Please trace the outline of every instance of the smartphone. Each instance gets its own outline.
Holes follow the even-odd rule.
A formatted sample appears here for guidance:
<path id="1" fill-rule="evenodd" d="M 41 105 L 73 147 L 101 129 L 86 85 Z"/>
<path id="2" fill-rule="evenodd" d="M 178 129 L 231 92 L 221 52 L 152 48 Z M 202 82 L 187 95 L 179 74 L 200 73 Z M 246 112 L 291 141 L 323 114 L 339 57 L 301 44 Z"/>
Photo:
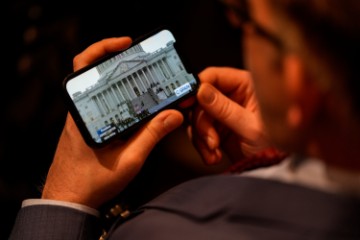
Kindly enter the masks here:
<path id="1" fill-rule="evenodd" d="M 176 39 L 171 30 L 165 28 L 156 31 L 134 40 L 132 46 L 125 50 L 111 54 L 82 69 L 74 72 L 65 77 L 63 85 L 70 112 L 87 144 L 91 147 L 102 147 L 117 139 L 126 139 L 144 123 L 148 121 L 163 109 L 172 108 L 177 108 L 178 103 L 195 94 L 200 84 L 196 74 L 189 70 L 176 47 Z"/>

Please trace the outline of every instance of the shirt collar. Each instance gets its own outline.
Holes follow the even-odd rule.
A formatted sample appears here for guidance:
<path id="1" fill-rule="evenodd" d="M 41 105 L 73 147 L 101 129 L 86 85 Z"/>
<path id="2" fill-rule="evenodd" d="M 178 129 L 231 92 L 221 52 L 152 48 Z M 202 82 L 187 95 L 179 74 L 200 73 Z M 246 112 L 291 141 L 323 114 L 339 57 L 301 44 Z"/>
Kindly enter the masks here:
<path id="1" fill-rule="evenodd" d="M 313 158 L 301 158 L 295 155 L 291 155 L 278 164 L 269 167 L 261 168 L 244 172 L 241 175 L 273 179 L 284 182 L 302 185 L 312 188 L 316 188 L 320 190 L 336 193 L 348 194 L 360 196 L 360 173 L 354 173 L 327 166 L 324 162 L 319 159 Z"/>

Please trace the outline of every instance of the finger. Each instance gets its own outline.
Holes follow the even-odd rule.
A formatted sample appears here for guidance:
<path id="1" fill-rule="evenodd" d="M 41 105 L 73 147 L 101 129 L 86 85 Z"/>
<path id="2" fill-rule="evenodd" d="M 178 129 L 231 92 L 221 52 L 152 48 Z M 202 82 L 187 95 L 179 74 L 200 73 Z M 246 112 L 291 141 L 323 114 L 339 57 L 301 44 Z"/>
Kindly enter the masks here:
<path id="1" fill-rule="evenodd" d="M 195 126 L 193 133 L 194 134 L 204 142 L 209 150 L 214 150 L 219 147 L 220 142 L 218 133 L 215 129 L 214 125 L 214 118 L 211 117 L 205 113 L 203 109 L 196 108 L 193 114 L 193 126 Z"/>
<path id="2" fill-rule="evenodd" d="M 199 153 L 204 163 L 209 164 L 207 165 L 212 165 L 220 162 L 222 158 L 222 154 L 219 148 L 212 149 L 208 147 L 207 142 L 204 142 L 202 138 L 199 138 L 198 135 L 194 134 L 192 134 L 192 142 L 194 146 Z"/>
<path id="3" fill-rule="evenodd" d="M 253 89 L 253 85 L 250 73 L 247 71 L 239 69 L 228 67 L 208 67 L 198 75 L 202 83 L 209 83 L 229 98 L 250 110 L 255 111 L 257 106 Z"/>
<path id="4" fill-rule="evenodd" d="M 117 37 L 119 38 L 113 37 L 115 38 L 110 38 L 104 39 L 93 44 L 88 47 L 83 51 L 79 54 L 75 56 L 73 60 L 73 64 L 74 70 L 77 70 L 88 65 L 98 59 L 106 55 L 107 54 L 128 48 L 131 44 L 133 40 L 129 37 Z"/>
<path id="5" fill-rule="evenodd" d="M 210 117 L 200 108 L 196 108 L 193 113 L 192 126 L 194 127 L 190 127 L 188 134 L 194 146 L 200 154 L 203 160 L 207 164 L 213 164 L 217 163 L 221 160 L 222 156 L 220 149 L 219 151 L 219 146 L 220 142 L 218 134 L 214 127 L 214 119 Z"/>
<path id="6" fill-rule="evenodd" d="M 235 90 L 236 89 L 240 92 L 247 91 L 252 85 L 251 77 L 248 71 L 243 70 L 229 67 L 208 67 L 203 71 L 199 74 L 199 78 L 202 83 L 209 83 L 219 89 L 223 92 L 227 93 Z M 241 84 L 233 84 L 240 81 L 241 81 Z"/>
<path id="7" fill-rule="evenodd" d="M 200 87 L 197 95 L 198 103 L 202 106 L 206 113 L 226 126 L 237 134 L 251 140 L 257 141 L 261 133 L 261 129 L 260 122 L 256 115 L 252 112 L 244 108 L 221 93 L 211 85 L 204 82 Z"/>

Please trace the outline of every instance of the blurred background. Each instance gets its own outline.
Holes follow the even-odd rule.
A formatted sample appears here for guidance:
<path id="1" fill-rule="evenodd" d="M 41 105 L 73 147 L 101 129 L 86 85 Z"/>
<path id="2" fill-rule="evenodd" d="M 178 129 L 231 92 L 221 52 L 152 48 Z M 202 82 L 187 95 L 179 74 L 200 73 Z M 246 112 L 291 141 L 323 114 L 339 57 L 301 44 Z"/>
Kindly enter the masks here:
<path id="1" fill-rule="evenodd" d="M 242 67 L 240 32 L 230 23 L 226 6 L 218 0 L 181 0 L 166 1 L 162 0 L 98 1 L 94 3 L 65 0 L 60 1 L 30 0 L 14 0 L 5 5 L 2 34 L 3 44 L 3 67 L 1 101 L 4 105 L 1 115 L 2 136 L 0 140 L 0 203 L 1 208 L 0 221 L 0 239 L 7 239 L 22 201 L 27 198 L 36 198 L 40 196 L 41 187 L 52 159 L 58 138 L 64 123 L 67 109 L 62 98 L 61 84 L 66 75 L 72 72 L 72 58 L 92 43 L 107 37 L 128 35 L 135 38 L 162 25 L 170 26 L 174 32 L 180 52 L 189 60 L 189 68 L 196 74 L 209 65 Z M 139 176 L 129 187 L 126 193 L 127 197 L 136 205 L 170 187 L 174 184 L 199 175 L 216 173 L 226 168 L 228 163 L 213 167 L 203 166 L 198 155 L 186 138 L 185 129 L 180 128 L 161 142 L 153 151 Z"/>

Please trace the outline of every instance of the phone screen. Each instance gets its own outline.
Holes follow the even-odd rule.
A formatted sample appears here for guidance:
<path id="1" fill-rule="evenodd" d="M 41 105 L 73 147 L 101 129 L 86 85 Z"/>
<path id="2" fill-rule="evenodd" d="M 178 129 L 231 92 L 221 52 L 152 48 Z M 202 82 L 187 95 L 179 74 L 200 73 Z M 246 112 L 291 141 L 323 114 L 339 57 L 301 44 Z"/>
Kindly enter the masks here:
<path id="1" fill-rule="evenodd" d="M 70 111 L 87 144 L 93 147 L 102 146 L 114 139 L 128 136 L 132 131 L 163 109 L 168 108 L 196 92 L 199 82 L 196 75 L 188 71 L 176 48 L 176 39 L 170 30 L 163 29 L 144 39 L 136 40 L 130 48 L 107 57 L 85 68 L 75 72 L 66 77 L 64 83 L 65 92 L 70 104 Z"/>

